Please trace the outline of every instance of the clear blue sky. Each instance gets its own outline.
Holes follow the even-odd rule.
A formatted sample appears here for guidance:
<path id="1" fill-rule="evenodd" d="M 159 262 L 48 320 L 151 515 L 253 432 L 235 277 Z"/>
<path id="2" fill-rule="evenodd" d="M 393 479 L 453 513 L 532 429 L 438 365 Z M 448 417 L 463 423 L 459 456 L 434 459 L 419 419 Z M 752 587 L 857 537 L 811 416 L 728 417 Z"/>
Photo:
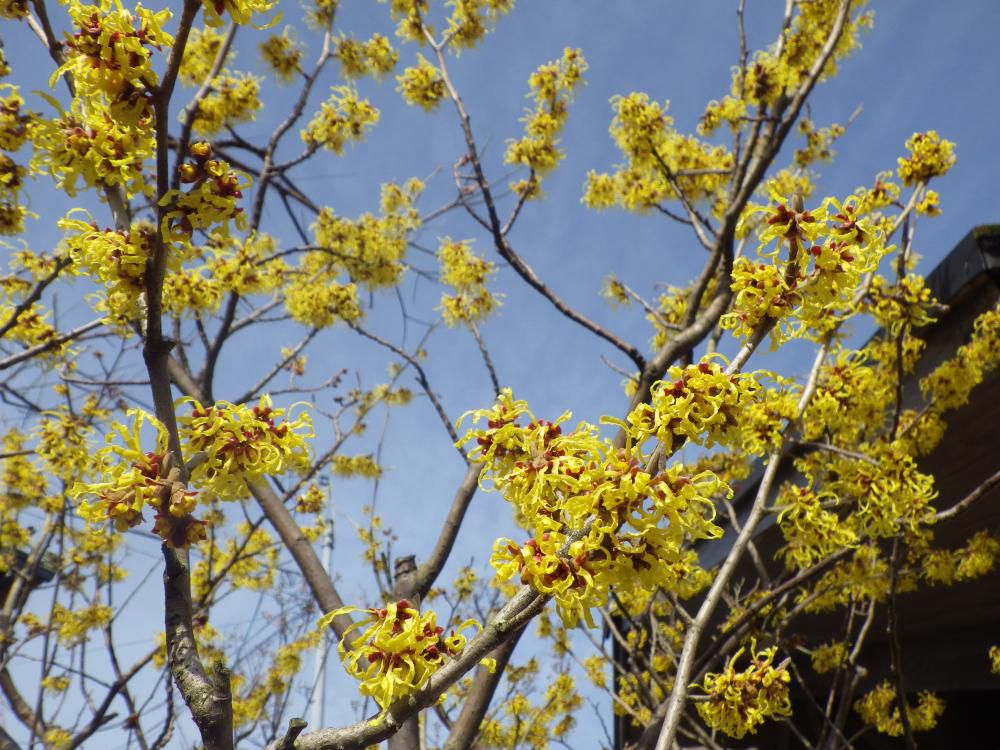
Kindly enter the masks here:
<path id="1" fill-rule="evenodd" d="M 563 138 L 566 161 L 545 184 L 546 199 L 528 206 L 511 242 L 564 300 L 634 343 L 648 343 L 649 328 L 636 312 L 614 312 L 598 296 L 602 279 L 610 272 L 651 298 L 656 283 L 684 283 L 699 269 L 704 252 L 689 233 L 660 216 L 589 212 L 579 204 L 586 171 L 610 169 L 619 158 L 608 137 L 609 97 L 639 90 L 669 105 L 678 130 L 693 132 L 705 103 L 726 94 L 737 51 L 735 1 L 523 0 L 481 47 L 451 62 L 456 84 L 465 98 L 490 176 L 497 181 L 506 171 L 501 162 L 505 139 L 520 135 L 527 76 L 539 64 L 558 57 L 564 47 L 580 47 L 591 65 Z M 875 27 L 835 80 L 817 88 L 811 108 L 817 125 L 842 122 L 861 104 L 865 109 L 836 146 L 838 159 L 823 169 L 818 194 L 844 197 L 885 169 L 892 169 L 913 131 L 933 129 L 957 143 L 958 165 L 934 187 L 941 193 L 942 217 L 920 223 L 915 242 L 926 272 L 975 224 L 1000 220 L 997 196 L 1000 71 L 993 52 L 1000 23 L 1000 3 L 989 0 L 944 3 L 928 0 L 876 3 Z M 495 286 L 506 295 L 502 311 L 482 328 L 501 380 L 545 418 L 572 409 L 575 418 L 595 421 L 603 414 L 620 415 L 625 407 L 619 376 L 600 362 L 601 354 L 626 367 L 616 352 L 559 315 L 508 270 L 501 271 Z M 324 153 L 295 173 L 314 198 L 346 216 L 377 209 L 379 183 L 435 174 L 421 208 L 429 211 L 452 197 L 451 166 L 464 151 L 457 120 L 448 103 L 432 116 L 402 103 L 392 84 L 363 81 L 358 88 L 382 110 L 382 120 L 369 139 L 338 158 Z M 397 553 L 426 554 L 464 468 L 426 400 L 393 413 L 382 456 L 389 471 L 379 490 L 378 508 L 398 533 Z M 492 402 L 491 390 L 472 338 L 460 331 L 438 331 L 428 344 L 430 379 L 452 417 Z M 386 356 L 346 331 L 329 331 L 309 351 L 309 375 L 318 382 L 342 367 L 360 370 L 367 387 L 384 379 Z M 216 394 L 232 398 L 291 342 L 292 330 L 275 326 L 231 343 Z M 494 537 L 513 533 L 509 509 L 497 495 L 478 495 L 453 556 L 454 564 L 485 563 Z M 4 23 L 0 28 L 15 73 L 8 79 L 29 89 L 45 89 L 51 69 L 35 38 L 25 28 Z M 359 565 L 350 525 L 341 519 L 336 563 L 345 599 L 359 603 L 371 580 Z M 345 0 L 336 26 L 362 38 L 374 31 L 392 34 L 386 5 Z M 487 237 L 470 219 L 455 211 L 423 229 L 416 239 L 435 248 L 439 237 L 474 238 L 477 249 L 496 259 Z M 32 207 L 43 216 L 32 226 L 31 245 L 42 248 L 56 239 L 54 220 L 78 201 L 67 202 L 39 188 Z M 771 43 L 783 1 L 747 2 L 748 33 L 754 49 Z M 404 339 L 399 306 L 392 294 L 377 295 L 365 325 L 398 343 Z M 406 307 L 416 318 L 434 320 L 439 289 L 413 277 L 402 290 Z M 247 139 L 262 138 L 289 107 L 289 89 L 269 89 L 261 121 L 238 128 Z M 353 481 L 333 488 L 342 514 L 361 521 L 360 507 L 371 500 L 370 486 Z M 296 241 L 277 201 L 269 210 L 263 227 L 293 245 Z M 253 32 L 241 34 L 236 70 L 257 67 Z M 338 80 L 332 65 L 314 93 L 314 109 Z M 298 25 L 299 3 L 283 2 L 284 21 Z M 317 38 L 300 28 L 311 61 L 319 50 Z M 587 719 L 577 742 L 588 747 L 595 725 Z M 67 315 L 83 318 L 88 312 L 80 304 L 63 304 Z M 225 612 L 219 621 L 245 622 L 251 613 Z M 415 253 L 412 265 L 434 271 L 432 259 Z M 781 364 L 792 373 L 806 368 L 791 354 Z M 138 538 L 130 546 L 156 554 L 154 543 Z M 401 46 L 402 65 L 415 60 L 415 47 Z M 372 440 L 381 432 L 381 417 L 370 420 Z M 347 452 L 366 453 L 370 440 L 350 447 Z M 415 343 L 420 330 L 411 324 L 408 343 Z M 153 578 L 151 606 L 159 589 Z M 159 630 L 159 615 L 148 623 Z"/>

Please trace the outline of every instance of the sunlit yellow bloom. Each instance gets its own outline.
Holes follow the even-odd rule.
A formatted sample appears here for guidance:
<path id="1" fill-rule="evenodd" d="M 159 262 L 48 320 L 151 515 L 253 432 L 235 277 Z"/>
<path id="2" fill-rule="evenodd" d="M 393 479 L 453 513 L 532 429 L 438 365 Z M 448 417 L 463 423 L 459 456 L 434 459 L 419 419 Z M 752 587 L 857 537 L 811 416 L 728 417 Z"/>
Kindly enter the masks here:
<path id="1" fill-rule="evenodd" d="M 582 77 L 588 68 L 580 50 L 566 48 L 561 59 L 540 66 L 528 79 L 534 101 L 534 109 L 525 116 L 525 134 L 522 138 L 508 142 L 505 160 L 508 164 L 526 166 L 529 170 L 528 178 L 511 186 L 521 196 L 533 197 L 539 195 L 538 181 L 553 170 L 564 157 L 557 145 L 568 115 L 568 106 L 582 81 Z"/>
<path id="2" fill-rule="evenodd" d="M 421 107 L 427 112 L 433 111 L 447 96 L 447 89 L 443 78 L 437 68 L 418 53 L 418 65 L 407 67 L 401 75 L 397 76 L 397 89 L 408 104 Z"/>
<path id="3" fill-rule="evenodd" d="M 923 133 L 915 133 L 905 143 L 910 155 L 898 159 L 898 172 L 900 179 L 905 186 L 926 182 L 932 178 L 944 175 L 955 163 L 954 143 L 941 138 L 936 131 L 931 130 Z"/>
<path id="4" fill-rule="evenodd" d="M 288 410 L 272 407 L 269 397 L 262 396 L 257 406 L 237 405 L 222 401 L 206 408 L 193 399 L 182 399 L 192 407 L 189 413 L 180 415 L 178 420 L 181 437 L 192 453 L 204 453 L 206 458 L 191 471 L 191 483 L 203 488 L 214 497 L 226 500 L 247 497 L 246 481 L 258 481 L 267 475 L 277 475 L 305 468 L 310 460 L 310 449 L 305 440 L 313 436 L 311 419 L 305 411 L 293 419 L 283 418 Z"/>
<path id="5" fill-rule="evenodd" d="M 350 86 L 332 87 L 330 98 L 322 104 L 320 110 L 299 134 L 306 145 L 315 148 L 322 147 L 339 155 L 343 153 L 344 146 L 349 142 L 357 142 L 362 140 L 367 131 L 378 122 L 380 112 L 366 99 L 360 99 Z"/>
<path id="6" fill-rule="evenodd" d="M 442 294 L 440 308 L 446 324 L 452 326 L 462 323 L 466 324 L 478 322 L 488 317 L 500 304 L 499 296 L 489 291 L 485 283 L 496 273 L 495 265 L 472 252 L 469 241 L 454 242 L 448 239 L 443 239 L 437 252 L 440 268 L 440 281 L 454 290 L 455 294 Z"/>
<path id="7" fill-rule="evenodd" d="M 771 647 L 758 652 L 754 641 L 750 650 L 751 664 L 741 672 L 736 672 L 735 663 L 746 650 L 742 648 L 731 658 L 724 672 L 707 674 L 701 686 L 709 700 L 697 702 L 698 713 L 711 728 L 719 730 L 733 738 L 740 739 L 747 733 L 755 734 L 757 729 L 769 717 L 791 716 L 791 708 L 788 687 L 791 677 L 784 665 L 775 667 L 773 663 L 777 647 Z"/>
<path id="8" fill-rule="evenodd" d="M 395 701 L 423 688 L 434 673 L 448 660 L 460 655 L 466 644 L 466 638 L 460 631 L 480 627 L 474 620 L 467 620 L 445 635 L 445 629 L 438 625 L 434 611 L 419 612 L 406 598 L 388 604 L 383 608 L 362 610 L 352 607 L 341 608 L 325 615 L 318 622 L 318 627 L 325 628 L 339 615 L 354 612 L 364 615 L 349 628 L 338 646 L 338 651 L 347 671 L 361 682 L 360 692 L 374 699 L 385 710 Z M 362 631 L 351 638 L 350 633 L 358 630 Z"/>
<path id="9" fill-rule="evenodd" d="M 151 48 L 171 47 L 174 38 L 161 28 L 173 16 L 170 10 L 154 12 L 137 5 L 134 14 L 124 9 L 118 0 L 109 8 L 83 4 L 78 0 L 70 0 L 67 10 L 76 32 L 65 42 L 65 61 L 51 77 L 50 86 L 61 75 L 72 74 L 79 96 L 87 98 L 101 93 L 106 97 L 112 119 L 134 124 L 151 116 L 151 92 L 160 82 L 151 64 Z"/>
<path id="10" fill-rule="evenodd" d="M 303 51 L 292 35 L 291 27 L 286 27 L 281 35 L 271 34 L 262 42 L 258 46 L 262 59 L 275 74 L 278 79 L 284 82 L 291 81 L 295 73 L 302 73 L 302 65 Z"/>

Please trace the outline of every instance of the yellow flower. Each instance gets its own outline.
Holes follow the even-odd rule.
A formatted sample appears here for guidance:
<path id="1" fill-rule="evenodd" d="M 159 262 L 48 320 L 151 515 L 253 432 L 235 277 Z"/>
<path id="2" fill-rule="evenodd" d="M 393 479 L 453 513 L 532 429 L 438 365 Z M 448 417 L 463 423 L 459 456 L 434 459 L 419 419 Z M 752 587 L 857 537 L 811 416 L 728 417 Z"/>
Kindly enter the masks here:
<path id="1" fill-rule="evenodd" d="M 116 120 L 134 124 L 151 116 L 151 92 L 160 82 L 151 64 L 151 48 L 171 47 L 174 38 L 161 28 L 173 16 L 170 10 L 155 12 L 137 6 L 134 15 L 121 7 L 120 0 L 116 0 L 111 11 L 95 5 L 86 5 L 76 0 L 70 0 L 67 11 L 76 30 L 65 42 L 65 61 L 50 78 L 50 87 L 60 76 L 70 73 L 78 89 L 78 96 L 85 98 L 102 95 L 107 99 L 111 116 Z"/>
<path id="2" fill-rule="evenodd" d="M 488 317 L 500 304 L 499 296 L 487 290 L 486 283 L 496 272 L 495 264 L 473 253 L 469 241 L 454 242 L 447 238 L 441 241 L 438 252 L 440 268 L 440 281 L 455 290 L 455 294 L 442 294 L 440 308 L 446 325 L 469 324 L 476 323 Z"/>
<path id="3" fill-rule="evenodd" d="M 472 427 L 460 443 L 476 440 L 469 459 L 483 464 L 480 483 L 489 479 L 514 507 L 518 521 L 534 534 L 521 546 L 507 539 L 496 540 L 491 562 L 501 583 L 515 577 L 555 599 L 560 617 L 571 628 L 581 619 L 593 626 L 592 609 L 605 604 L 612 585 L 620 590 L 656 586 L 688 597 L 704 585 L 695 554 L 684 546 L 687 540 L 719 537 L 723 531 L 714 524 L 714 498 L 732 493 L 728 486 L 709 470 L 694 474 L 677 465 L 652 476 L 641 468 L 636 455 L 612 449 L 608 442 L 599 438 L 595 428 L 584 423 L 566 434 L 560 425 L 570 416 L 566 413 L 554 423 L 534 419 L 524 402 L 514 400 L 509 390 L 503 391 L 493 409 L 474 412 L 474 423 L 486 419 L 486 428 Z M 645 441 L 641 429 L 620 424 L 632 433 L 636 445 Z M 519 422 L 523 416 L 531 420 L 526 426 Z"/>
<path id="4" fill-rule="evenodd" d="M 310 449 L 305 439 L 313 437 L 311 418 L 304 411 L 293 419 L 281 419 L 288 410 L 272 407 L 269 397 L 262 396 L 257 406 L 236 405 L 224 401 L 205 407 L 193 399 L 188 398 L 181 401 L 191 406 L 191 411 L 178 419 L 181 437 L 191 453 L 203 453 L 206 458 L 191 471 L 191 484 L 202 487 L 212 496 L 224 500 L 247 497 L 246 481 L 258 481 L 267 475 L 277 475 L 306 468 L 310 460 Z"/>
<path id="5" fill-rule="evenodd" d="M 250 23 L 253 15 L 269 11 L 277 4 L 278 0 L 201 0 L 206 24 L 213 27 L 221 26 L 224 22 L 222 15 L 227 13 L 235 23 L 242 25 Z M 269 24 L 265 24 L 264 28 L 278 22 L 281 15 L 277 15 Z"/>
<path id="6" fill-rule="evenodd" d="M 557 146 L 568 115 L 568 106 L 581 83 L 583 74 L 587 69 L 587 64 L 579 49 L 566 48 L 561 59 L 540 66 L 528 79 L 534 101 L 534 109 L 525 116 L 525 135 L 520 139 L 508 142 L 505 160 L 508 164 L 526 166 L 530 170 L 528 179 L 512 185 L 514 191 L 523 196 L 534 197 L 539 196 L 538 180 L 553 170 L 564 156 Z"/>
<path id="7" fill-rule="evenodd" d="M 916 210 L 919 214 L 930 217 L 941 215 L 940 200 L 940 195 L 935 191 L 931 190 L 927 190 L 921 200 L 916 206 Z"/>
<path id="8" fill-rule="evenodd" d="M 844 664 L 847 658 L 847 648 L 844 642 L 837 641 L 817 647 L 812 652 L 811 657 L 813 669 L 819 674 L 825 674 Z"/>
<path id="9" fill-rule="evenodd" d="M 191 515 L 197 503 L 196 493 L 190 491 L 180 482 L 170 478 L 166 430 L 161 423 L 141 410 L 133 409 L 126 413 L 132 420 L 131 428 L 117 422 L 112 423 L 107 446 L 99 451 L 96 457 L 100 473 L 96 482 L 79 482 L 70 489 L 70 496 L 95 496 L 95 502 L 81 501 L 77 511 L 90 525 L 111 521 L 116 531 L 122 532 L 143 522 L 143 509 L 151 506 L 156 514 L 153 532 L 175 547 L 181 547 L 204 538 L 204 523 Z M 156 450 L 147 452 L 142 449 L 142 429 L 147 422 L 155 429 Z"/>
<path id="10" fill-rule="evenodd" d="M 179 79 L 185 86 L 199 86 L 206 80 L 210 73 L 223 43 L 224 37 L 214 28 L 209 26 L 202 29 L 194 28 L 190 32 L 179 71 Z M 227 54 L 224 66 L 231 61 L 235 53 L 231 51 Z"/>
<path id="11" fill-rule="evenodd" d="M 252 74 L 238 73 L 223 73 L 212 80 L 210 92 L 200 103 L 193 124 L 194 132 L 204 135 L 213 135 L 223 128 L 237 123 L 253 121 L 263 104 L 260 98 L 260 79 Z"/>
<path id="12" fill-rule="evenodd" d="M 747 732 L 754 734 L 765 719 L 774 716 L 791 716 L 791 705 L 788 689 L 790 674 L 784 666 L 774 667 L 773 662 L 777 647 L 771 647 L 757 652 L 755 640 L 751 646 L 751 663 L 744 671 L 736 672 L 735 663 L 746 650 L 742 648 L 734 655 L 723 672 L 706 674 L 701 686 L 709 700 L 696 703 L 698 712 L 708 726 L 736 739 L 742 738 Z"/>
<path id="13" fill-rule="evenodd" d="M 340 657 L 349 673 L 361 682 L 360 692 L 374 699 L 385 710 L 395 701 L 422 689 L 434 673 L 448 660 L 460 656 L 467 642 L 461 631 L 480 627 L 474 620 L 467 620 L 445 635 L 445 629 L 438 625 L 434 611 L 420 612 L 405 598 L 381 608 L 362 610 L 352 607 L 345 607 L 326 614 L 318 622 L 319 628 L 325 628 L 339 615 L 354 612 L 363 613 L 362 617 L 349 628 L 338 646 Z M 361 633 L 349 638 L 349 634 L 360 629 Z"/>
<path id="14" fill-rule="evenodd" d="M 425 59 L 422 55 L 418 54 L 418 65 L 405 68 L 402 75 L 397 76 L 397 89 L 408 104 L 421 107 L 427 112 L 433 111 L 447 96 L 447 90 L 445 82 L 437 68 Z"/>
<path id="15" fill-rule="evenodd" d="M 58 188 L 74 197 L 80 180 L 88 187 L 122 186 L 129 197 L 136 194 L 151 195 L 152 188 L 142 171 L 145 161 L 155 154 L 155 146 L 152 122 L 149 115 L 137 123 L 127 123 L 116 117 L 114 111 L 97 100 L 89 100 L 84 108 L 83 99 L 76 98 L 68 111 L 61 111 L 57 118 L 39 120 L 33 135 L 35 153 L 31 163 L 32 172 L 47 172 L 52 176 Z"/>
<path id="16" fill-rule="evenodd" d="M 273 34 L 268 36 L 265 41 L 259 44 L 258 48 L 264 61 L 275 74 L 278 79 L 284 82 L 289 82 L 295 73 L 303 71 L 301 63 L 303 55 L 303 51 L 292 36 L 291 27 L 286 27 L 281 35 Z"/>
<path id="17" fill-rule="evenodd" d="M 895 689 L 886 681 L 871 690 L 855 702 L 854 706 L 864 722 L 873 727 L 879 732 L 894 737 L 903 735 L 903 727 L 897 702 Z M 935 727 L 938 719 L 944 710 L 944 702 L 933 693 L 924 691 L 919 694 L 917 706 L 907 706 L 907 713 L 912 731 L 929 731 Z"/>
<path id="18" fill-rule="evenodd" d="M 905 186 L 924 183 L 933 178 L 944 175 L 955 163 L 954 143 L 941 138 L 936 131 L 931 130 L 924 133 L 914 133 L 905 145 L 910 155 L 898 159 L 898 175 Z"/>
<path id="19" fill-rule="evenodd" d="M 344 146 L 349 142 L 357 142 L 363 139 L 365 133 L 379 121 L 379 111 L 366 99 L 360 99 L 352 87 L 344 86 L 331 88 L 331 97 L 322 104 L 320 110 L 300 133 L 301 138 L 306 145 L 313 148 L 322 147 L 339 155 L 343 153 Z"/>
<path id="20" fill-rule="evenodd" d="M 216 230 L 224 236 L 228 235 L 230 222 L 234 222 L 238 229 L 245 230 L 247 220 L 242 208 L 236 203 L 243 197 L 242 191 L 250 186 L 249 177 L 243 173 L 233 171 L 226 162 L 210 158 L 211 151 L 207 144 L 197 143 L 189 148 L 193 161 L 182 164 L 182 182 L 194 183 L 188 191 L 174 190 L 165 193 L 159 204 L 168 208 L 164 215 L 162 230 L 169 240 L 182 246 L 187 244 L 195 230 Z"/>

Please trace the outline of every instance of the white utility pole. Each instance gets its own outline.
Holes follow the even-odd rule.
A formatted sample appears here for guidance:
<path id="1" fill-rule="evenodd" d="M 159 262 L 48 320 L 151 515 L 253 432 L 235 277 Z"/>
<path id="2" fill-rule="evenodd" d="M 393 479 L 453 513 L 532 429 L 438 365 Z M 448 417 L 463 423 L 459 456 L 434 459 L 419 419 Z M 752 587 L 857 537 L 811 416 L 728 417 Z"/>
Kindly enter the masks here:
<path id="1" fill-rule="evenodd" d="M 310 700 L 311 705 L 310 718 L 312 731 L 324 727 L 325 692 L 326 684 L 326 665 L 329 648 L 329 629 L 325 629 L 322 639 L 314 658 L 314 666 L 313 687 Z M 332 574 L 334 548 L 335 544 L 335 520 L 334 507 L 331 494 L 329 477 L 321 476 L 318 481 L 320 486 L 326 490 L 327 499 L 326 504 L 328 527 L 322 541 L 322 561 L 324 569 L 328 576 Z"/>

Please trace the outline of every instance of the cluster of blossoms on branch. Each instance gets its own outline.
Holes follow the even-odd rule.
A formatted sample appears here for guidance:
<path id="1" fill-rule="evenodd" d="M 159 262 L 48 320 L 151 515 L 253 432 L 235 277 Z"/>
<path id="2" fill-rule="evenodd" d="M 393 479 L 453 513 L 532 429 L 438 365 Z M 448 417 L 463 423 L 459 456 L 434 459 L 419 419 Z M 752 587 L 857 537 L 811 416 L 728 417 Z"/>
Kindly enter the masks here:
<path id="1" fill-rule="evenodd" d="M 593 609 L 605 604 L 613 587 L 625 590 L 655 586 L 691 597 L 704 583 L 690 542 L 720 536 L 722 530 L 714 524 L 715 500 L 732 492 L 712 471 L 691 472 L 680 464 L 661 471 L 644 463 L 640 447 L 655 435 L 669 454 L 685 439 L 725 442 L 733 437 L 738 404 L 756 391 L 753 376 L 725 376 L 717 363 L 704 363 L 674 372 L 675 382 L 657 384 L 653 405 L 642 405 L 617 427 L 628 431 L 630 448 L 616 450 L 593 426 L 583 423 L 564 435 L 562 424 L 570 417 L 567 413 L 554 423 L 536 419 L 525 404 L 504 390 L 494 408 L 473 413 L 474 421 L 486 420 L 486 428 L 472 427 L 461 442 L 476 441 L 470 456 L 483 465 L 481 481 L 489 480 L 514 507 L 517 519 L 534 534 L 522 546 L 504 538 L 496 541 L 492 562 L 501 581 L 515 577 L 553 598 L 566 625 L 572 627 L 580 618 L 593 625 Z"/>
<path id="2" fill-rule="evenodd" d="M 702 684 L 707 700 L 697 702 L 697 711 L 709 727 L 719 730 L 736 739 L 740 739 L 747 733 L 753 733 L 768 717 L 791 716 L 791 704 L 788 688 L 791 678 L 789 671 L 784 665 L 774 666 L 774 659 L 778 648 L 772 647 L 757 651 L 755 642 L 750 646 L 751 664 L 741 672 L 736 671 L 735 665 L 746 649 L 742 648 L 731 658 L 724 672 L 706 675 Z"/>
<path id="3" fill-rule="evenodd" d="M 467 620 L 445 634 L 445 629 L 437 624 L 436 614 L 432 611 L 420 612 L 405 598 L 380 608 L 362 610 L 352 607 L 345 607 L 326 614 L 318 622 L 319 627 L 326 627 L 338 616 L 354 612 L 364 614 L 345 633 L 338 647 L 342 659 L 349 673 L 361 682 L 361 694 L 374 698 L 382 709 L 387 709 L 392 703 L 421 689 L 445 661 L 458 655 L 464 650 L 467 640 L 461 631 L 480 627 L 474 620 Z M 361 631 L 357 636 L 348 637 L 355 629 Z"/>
<path id="4" fill-rule="evenodd" d="M 191 404 L 190 413 L 180 417 L 180 433 L 184 454 L 193 458 L 189 463 L 189 482 L 182 481 L 181 469 L 175 465 L 164 425 L 141 410 L 130 410 L 131 426 L 113 422 L 107 445 L 97 453 L 99 480 L 78 482 L 72 490 L 73 496 L 91 498 L 79 501 L 78 513 L 90 524 L 102 525 L 109 521 L 120 532 L 142 523 L 144 509 L 151 508 L 155 515 L 154 532 L 178 548 L 204 539 L 206 522 L 192 516 L 199 503 L 246 498 L 248 493 L 247 485 L 266 476 L 304 470 L 310 465 L 310 451 L 305 439 L 313 436 L 311 421 L 307 413 L 284 419 L 286 409 L 274 408 L 266 395 L 253 407 L 219 402 L 207 408 L 190 398 L 180 402 Z M 143 451 L 143 427 L 148 424 L 153 428 L 155 451 Z"/>

